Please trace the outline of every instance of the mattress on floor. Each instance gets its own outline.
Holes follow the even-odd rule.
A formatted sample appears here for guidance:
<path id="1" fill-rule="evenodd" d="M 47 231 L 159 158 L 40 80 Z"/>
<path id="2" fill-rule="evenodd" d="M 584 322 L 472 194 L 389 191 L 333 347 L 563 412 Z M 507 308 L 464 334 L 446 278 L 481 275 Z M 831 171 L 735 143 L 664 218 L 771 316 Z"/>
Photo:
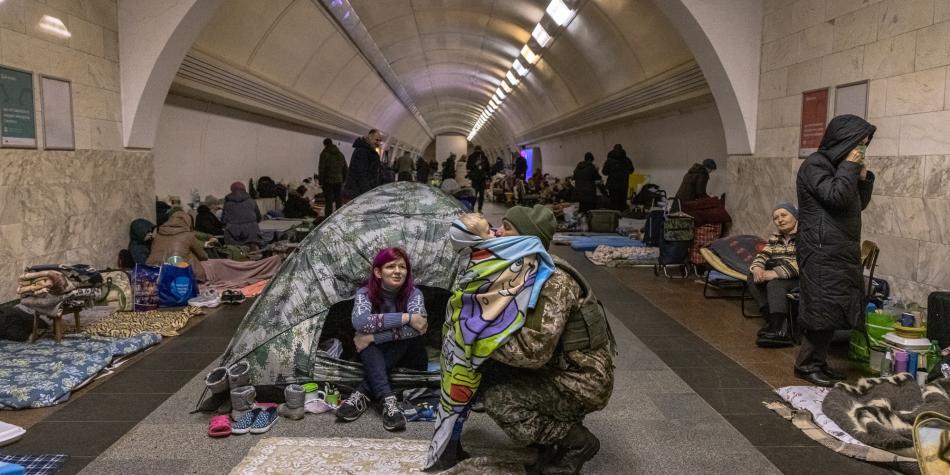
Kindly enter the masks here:
<path id="1" fill-rule="evenodd" d="M 599 233 L 566 231 L 568 232 L 556 232 L 552 238 L 552 244 L 567 245 L 571 244 L 575 240 L 586 237 L 599 236 L 619 236 L 619 233 Z"/>
<path id="2" fill-rule="evenodd" d="M 600 246 L 606 246 L 619 248 L 624 247 L 645 247 L 645 244 L 641 241 L 614 234 L 616 235 L 592 236 L 584 236 L 573 240 L 570 245 L 573 250 L 580 251 L 594 251 Z"/>
<path id="3" fill-rule="evenodd" d="M 109 365 L 114 358 L 135 353 L 160 342 L 161 336 L 156 333 L 143 333 L 129 338 L 109 338 L 77 334 L 65 336 L 59 344 L 51 339 L 40 339 L 34 343 L 0 340 L 0 388 L 0 409 L 10 410 L 51 406 L 67 401 L 72 390 Z"/>

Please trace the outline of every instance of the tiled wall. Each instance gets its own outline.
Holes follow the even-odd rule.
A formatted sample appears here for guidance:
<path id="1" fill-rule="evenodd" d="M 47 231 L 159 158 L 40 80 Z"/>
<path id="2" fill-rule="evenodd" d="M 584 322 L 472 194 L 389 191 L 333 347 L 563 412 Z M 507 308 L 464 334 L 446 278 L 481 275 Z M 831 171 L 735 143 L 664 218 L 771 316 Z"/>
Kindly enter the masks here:
<path id="1" fill-rule="evenodd" d="M 830 110 L 833 106 L 834 86 L 869 79 L 868 120 L 879 128 L 869 149 L 869 168 L 877 174 L 874 198 L 863 216 L 865 238 L 876 241 L 882 250 L 878 272 L 886 277 L 902 298 L 924 303 L 930 291 L 950 288 L 950 72 L 950 0 L 766 0 L 764 21 L 756 156 L 731 158 L 728 171 L 732 190 L 727 201 L 735 221 L 735 232 L 764 235 L 770 230 L 769 212 L 774 203 L 795 198 L 794 181 L 800 161 L 797 157 L 802 92 L 831 86 Z"/>
<path id="2" fill-rule="evenodd" d="M 15 298 L 15 278 L 24 266 L 41 263 L 89 263 L 99 266 L 114 265 L 118 250 L 126 246 L 130 219 L 153 215 L 154 183 L 152 153 L 124 151 L 121 142 L 116 4 L 115 0 L 6 0 L 0 3 L 0 64 L 66 79 L 72 81 L 76 151 L 56 152 L 43 150 L 42 118 L 37 115 L 38 150 L 0 150 L 0 302 Z M 59 38 L 36 28 L 44 14 L 59 18 L 71 33 L 69 38 Z M 38 114 L 39 94 L 35 99 Z"/>

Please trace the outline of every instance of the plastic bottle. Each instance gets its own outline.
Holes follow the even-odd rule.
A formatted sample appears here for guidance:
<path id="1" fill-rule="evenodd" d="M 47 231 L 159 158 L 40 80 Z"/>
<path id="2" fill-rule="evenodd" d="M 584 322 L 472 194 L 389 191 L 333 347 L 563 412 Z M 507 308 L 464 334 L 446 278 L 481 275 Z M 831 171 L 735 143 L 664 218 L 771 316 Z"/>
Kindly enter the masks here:
<path id="1" fill-rule="evenodd" d="M 894 373 L 904 373 L 908 371 L 908 355 L 906 351 L 896 351 L 894 357 Z"/>
<path id="2" fill-rule="evenodd" d="M 881 363 L 880 374 L 881 377 L 887 377 L 892 374 L 893 356 L 892 357 L 893 351 L 888 349 L 883 358 Z"/>

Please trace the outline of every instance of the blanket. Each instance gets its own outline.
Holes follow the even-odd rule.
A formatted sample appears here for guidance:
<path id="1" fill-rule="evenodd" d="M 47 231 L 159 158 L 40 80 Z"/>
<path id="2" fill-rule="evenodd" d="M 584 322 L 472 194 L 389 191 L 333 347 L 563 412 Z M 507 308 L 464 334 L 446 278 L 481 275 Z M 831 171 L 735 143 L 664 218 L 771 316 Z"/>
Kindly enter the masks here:
<path id="1" fill-rule="evenodd" d="M 584 252 L 589 261 L 596 265 L 612 267 L 619 267 L 643 265 L 655 265 L 659 256 L 659 248 L 655 247 L 621 247 L 599 246 L 592 252 Z"/>
<path id="2" fill-rule="evenodd" d="M 282 261 L 279 256 L 273 256 L 257 261 L 235 261 L 227 259 L 212 259 L 201 262 L 206 274 L 206 285 L 220 292 L 227 290 L 238 290 L 260 281 L 269 279 L 275 275 L 279 269 Z"/>
<path id="3" fill-rule="evenodd" d="M 448 233 L 455 249 L 471 249 L 469 259 L 448 302 L 446 321 L 443 328 L 443 344 L 441 358 L 441 392 L 435 429 L 427 457 L 426 468 L 436 464 L 453 438 L 460 436 L 472 396 L 476 393 L 481 381 L 480 367 L 496 349 L 502 346 L 524 325 L 527 311 L 536 305 L 543 284 L 554 271 L 554 262 L 536 236 L 518 236 L 483 240 L 467 230 L 460 220 L 456 220 Z"/>
<path id="4" fill-rule="evenodd" d="M 840 383 L 828 393 L 822 405 L 823 412 L 847 433 L 863 443 L 907 457 L 915 457 L 913 437 L 913 424 L 918 414 L 929 411 L 950 415 L 950 380 L 942 378 L 922 387 L 917 385 L 914 377 L 907 372 L 884 378 L 863 378 L 855 385 Z"/>
<path id="5" fill-rule="evenodd" d="M 0 340 L 0 354 L 5 355 L 0 360 L 0 409 L 18 409 L 53 406 L 68 399 L 70 392 L 111 363 L 113 358 L 135 353 L 160 342 L 161 336 L 155 333 L 143 333 L 130 338 L 118 339 L 81 335 L 66 335 L 61 342 L 57 343 L 50 339 L 41 339 L 34 343 L 13 342 Z"/>
<path id="6" fill-rule="evenodd" d="M 164 337 L 178 336 L 178 331 L 185 327 L 189 319 L 203 313 L 200 309 L 193 307 L 186 307 L 180 310 L 157 310 L 142 312 L 116 312 L 82 328 L 82 332 L 91 335 L 119 338 L 128 338 L 146 332 L 152 332 L 157 333 Z"/>
<path id="7" fill-rule="evenodd" d="M 622 247 L 643 247 L 646 245 L 641 241 L 614 234 L 607 236 L 588 236 L 575 239 L 570 243 L 571 248 L 576 251 L 595 251 L 599 246 Z"/>
<path id="8" fill-rule="evenodd" d="M 64 454 L 30 455 L 5 455 L 0 455 L 0 462 L 19 465 L 23 467 L 25 475 L 51 475 L 57 473 L 66 463 L 68 456 Z"/>

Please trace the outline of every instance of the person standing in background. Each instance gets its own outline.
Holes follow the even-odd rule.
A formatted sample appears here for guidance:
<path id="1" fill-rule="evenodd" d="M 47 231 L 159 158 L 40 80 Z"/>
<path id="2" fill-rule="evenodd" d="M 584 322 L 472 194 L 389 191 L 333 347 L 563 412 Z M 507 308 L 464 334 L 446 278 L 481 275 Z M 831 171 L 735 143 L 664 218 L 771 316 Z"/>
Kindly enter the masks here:
<path id="1" fill-rule="evenodd" d="M 612 209 L 619 211 L 625 211 L 627 207 L 627 195 L 629 187 L 629 176 L 633 173 L 634 169 L 632 162 L 627 155 L 621 144 L 616 144 L 608 154 L 607 158 L 601 172 L 607 177 L 606 186 Z"/>
<path id="2" fill-rule="evenodd" d="M 325 196 L 325 215 L 328 216 L 342 206 L 341 188 L 346 178 L 348 168 L 344 156 L 337 146 L 333 143 L 331 139 L 327 138 L 323 140 L 324 148 L 320 155 L 318 167 L 319 180 Z"/>

